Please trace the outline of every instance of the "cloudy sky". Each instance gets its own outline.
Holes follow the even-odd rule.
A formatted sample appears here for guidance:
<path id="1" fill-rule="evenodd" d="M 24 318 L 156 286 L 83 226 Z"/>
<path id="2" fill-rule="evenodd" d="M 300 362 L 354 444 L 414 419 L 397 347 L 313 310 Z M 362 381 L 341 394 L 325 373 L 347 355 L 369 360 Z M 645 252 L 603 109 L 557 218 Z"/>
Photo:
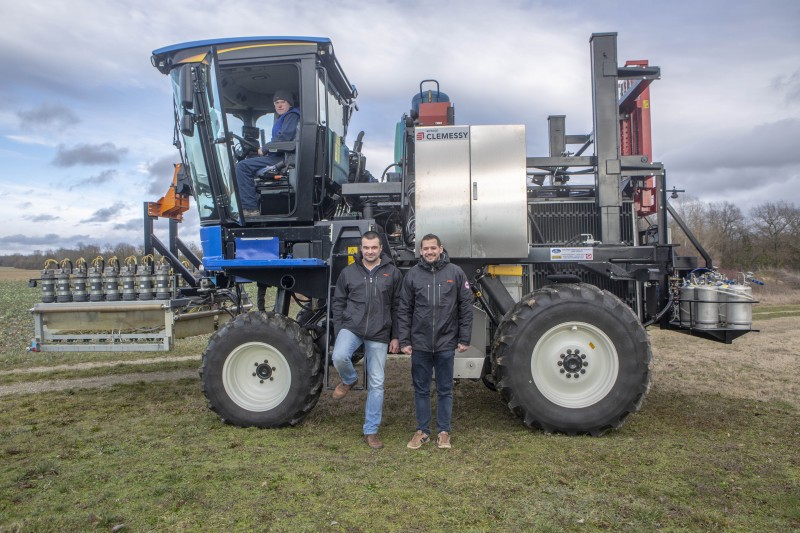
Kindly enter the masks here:
<path id="1" fill-rule="evenodd" d="M 211 38 L 262 35 L 329 36 L 349 78 L 359 89 L 359 110 L 350 132 L 364 131 L 368 167 L 377 174 L 391 162 L 394 124 L 408 108 L 421 79 L 436 78 L 455 104 L 458 124 L 525 124 L 529 156 L 547 155 L 547 115 L 566 114 L 569 135 L 591 132 L 589 38 L 593 32 L 618 32 L 619 61 L 645 59 L 662 68 L 662 79 L 651 86 L 654 158 L 667 166 L 670 183 L 705 201 L 731 201 L 747 212 L 755 204 L 780 200 L 800 204 L 800 0 L 635 2 L 602 0 L 507 0 L 503 2 L 388 0 L 297 0 L 290 2 L 235 0 L 69 0 L 2 1 L 0 16 L 0 191 L 5 213 L 0 229 L 0 255 L 88 243 L 142 242 L 142 201 L 156 201 L 167 189 L 178 154 L 172 146 L 172 107 L 168 79 L 150 66 L 150 51 L 174 43 Z M 193 210 L 181 229 L 186 240 L 197 240 L 197 218 Z"/>

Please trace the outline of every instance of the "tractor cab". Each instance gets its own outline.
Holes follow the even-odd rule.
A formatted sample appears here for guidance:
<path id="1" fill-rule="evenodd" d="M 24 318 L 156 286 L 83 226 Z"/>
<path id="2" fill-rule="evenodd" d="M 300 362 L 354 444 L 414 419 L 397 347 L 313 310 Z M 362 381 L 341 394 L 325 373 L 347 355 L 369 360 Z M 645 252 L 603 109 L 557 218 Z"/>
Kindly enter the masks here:
<path id="1" fill-rule="evenodd" d="M 346 77 L 334 55 L 330 40 L 323 38 L 286 37 L 249 37 L 189 42 L 154 50 L 151 60 L 154 66 L 172 79 L 176 125 L 176 140 L 184 165 L 189 171 L 202 225 L 224 227 L 306 225 L 325 218 L 336 209 L 342 184 L 349 180 L 351 156 L 345 142 L 349 120 L 355 108 L 356 91 Z M 279 118 L 272 100 L 279 91 L 290 96 L 293 113 L 299 113 L 296 132 L 292 140 L 272 143 L 273 128 Z M 251 186 L 236 180 L 236 167 L 241 161 L 259 156 L 259 150 L 272 162 L 256 172 Z M 257 196 L 257 213 L 244 216 L 243 195 Z"/>

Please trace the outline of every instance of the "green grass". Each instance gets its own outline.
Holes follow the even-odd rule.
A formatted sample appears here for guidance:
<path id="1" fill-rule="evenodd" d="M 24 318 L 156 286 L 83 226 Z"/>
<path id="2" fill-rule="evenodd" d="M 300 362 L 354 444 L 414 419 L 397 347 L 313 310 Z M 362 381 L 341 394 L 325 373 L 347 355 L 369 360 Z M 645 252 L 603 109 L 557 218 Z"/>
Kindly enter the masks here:
<path id="1" fill-rule="evenodd" d="M 547 435 L 527 429 L 482 383 L 459 382 L 454 391 L 453 450 L 441 451 L 430 445 L 416 452 L 404 448 L 414 429 L 413 400 L 408 359 L 391 358 L 387 366 L 387 388 L 381 432 L 386 448 L 372 452 L 361 440 L 364 392 L 355 392 L 335 403 L 326 391 L 308 418 L 300 426 L 279 430 L 242 429 L 225 425 L 207 407 L 197 379 L 0 397 L 0 531 L 38 531 L 109 530 L 123 523 L 126 531 L 186 530 L 369 531 L 672 530 L 790 531 L 800 529 L 800 421 L 797 404 L 742 400 L 722 389 L 712 394 L 654 384 L 642 411 L 631 418 L 623 428 L 599 438 Z M 27 311 L 40 296 L 22 282 L 0 282 L 0 307 L 6 332 L 0 339 L 0 370 L 76 362 L 161 357 L 165 353 L 30 353 L 23 350 L 32 336 L 32 320 Z M 179 341 L 177 350 L 169 355 L 199 355 L 207 340 L 203 336 Z M 60 378 L 129 372 L 130 366 L 55 373 Z M 136 372 L 198 366 L 194 361 L 136 367 Z M 764 308 L 780 313 L 797 311 L 797 307 Z"/>
<path id="2" fill-rule="evenodd" d="M 775 305 L 763 306 L 759 304 L 753 306 L 753 318 L 759 320 L 768 320 L 774 318 L 791 317 L 796 316 L 800 317 L 800 306 L 796 305 Z"/>
<path id="3" fill-rule="evenodd" d="M 330 530 L 334 531 L 519 530 L 561 531 L 582 528 L 640 531 L 661 529 L 783 531 L 800 527 L 800 463 L 796 447 L 800 434 L 795 406 L 733 400 L 722 395 L 689 396 L 652 390 L 645 408 L 622 429 L 600 438 L 547 435 L 527 429 L 480 383 L 463 382 L 456 386 L 452 451 L 440 451 L 430 445 L 416 452 L 404 447 L 414 428 L 407 360 L 392 359 L 382 435 L 387 447 L 375 453 L 360 440 L 364 393 L 354 393 L 337 403 L 325 395 L 305 423 L 285 430 L 242 429 L 224 425 L 206 407 L 197 380 L 124 386 L 105 389 L 0 398 L 0 529 L 31 531 L 106 530 L 123 522 L 129 530 Z"/>

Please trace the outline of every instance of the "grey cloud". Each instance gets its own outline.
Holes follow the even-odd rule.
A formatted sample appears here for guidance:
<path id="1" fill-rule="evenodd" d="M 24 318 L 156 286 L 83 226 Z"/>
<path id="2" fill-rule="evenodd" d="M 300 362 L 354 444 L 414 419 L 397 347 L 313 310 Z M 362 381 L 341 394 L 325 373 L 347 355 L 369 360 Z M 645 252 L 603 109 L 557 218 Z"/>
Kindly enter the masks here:
<path id="1" fill-rule="evenodd" d="M 78 123 L 80 119 L 77 115 L 63 105 L 57 104 L 43 103 L 37 107 L 24 111 L 17 112 L 22 128 L 26 130 L 59 129 L 63 129 Z"/>
<path id="2" fill-rule="evenodd" d="M 164 195 L 172 181 L 174 170 L 174 165 L 179 161 L 179 157 L 176 153 L 175 155 L 166 156 L 147 164 L 146 166 L 149 177 L 146 193 L 150 194 Z"/>
<path id="3" fill-rule="evenodd" d="M 773 79 L 772 86 L 779 92 L 783 94 L 784 100 L 787 103 L 792 104 L 800 102 L 800 68 L 793 73 L 779 76 Z"/>
<path id="4" fill-rule="evenodd" d="M 143 228 L 143 222 L 142 218 L 135 218 L 137 219 L 132 219 L 124 223 L 119 223 L 114 225 L 113 228 L 115 230 L 119 230 L 123 231 L 128 230 L 139 230 Z"/>
<path id="5" fill-rule="evenodd" d="M 30 218 L 30 221 L 35 222 L 45 222 L 49 221 L 58 220 L 62 217 L 57 216 L 48 214 L 40 214 L 42 215 L 37 215 Z"/>
<path id="6" fill-rule="evenodd" d="M 99 144 L 79 144 L 69 148 L 63 145 L 58 145 L 56 155 L 52 162 L 53 165 L 60 167 L 69 167 L 77 165 L 97 165 L 119 163 L 122 156 L 127 153 L 127 148 L 119 148 L 110 142 Z"/>
<path id="7" fill-rule="evenodd" d="M 99 209 L 88 218 L 81 221 L 81 223 L 107 222 L 108 221 L 119 215 L 120 211 L 125 208 L 125 204 L 122 202 L 117 202 L 106 208 Z"/>
<path id="8" fill-rule="evenodd" d="M 112 169 L 106 170 L 95 176 L 90 177 L 80 181 L 70 186 L 69 190 L 86 186 L 94 186 L 109 182 L 118 175 L 117 171 Z"/>
<path id="9" fill-rule="evenodd" d="M 737 135 L 722 136 L 709 138 L 702 142 L 682 147 L 665 154 L 663 158 L 672 169 L 705 171 L 718 170 L 740 170 L 744 168 L 756 169 L 760 172 L 765 173 L 788 166 L 800 164 L 800 153 L 796 148 L 797 140 L 800 136 L 800 119 L 788 118 L 780 121 L 756 126 L 748 132 Z"/>
<path id="10" fill-rule="evenodd" d="M 64 236 L 51 233 L 41 236 L 30 236 L 19 234 L 0 237 L 0 243 L 7 245 L 45 245 L 51 247 L 60 247 L 67 246 L 73 243 L 89 240 L 91 237 L 87 235 Z"/>

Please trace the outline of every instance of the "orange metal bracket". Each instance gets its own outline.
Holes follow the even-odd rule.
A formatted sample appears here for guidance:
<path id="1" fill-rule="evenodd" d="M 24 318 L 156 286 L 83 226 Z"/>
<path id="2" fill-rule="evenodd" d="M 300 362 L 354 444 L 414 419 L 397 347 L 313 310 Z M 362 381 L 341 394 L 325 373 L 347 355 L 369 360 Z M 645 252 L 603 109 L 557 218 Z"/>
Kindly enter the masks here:
<path id="1" fill-rule="evenodd" d="M 175 167 L 173 175 L 172 183 L 165 195 L 157 201 L 147 203 L 148 215 L 157 218 L 161 217 L 166 218 L 173 219 L 179 222 L 182 221 L 183 215 L 189 208 L 189 195 L 177 194 L 177 180 L 182 166 L 179 162 Z"/>

